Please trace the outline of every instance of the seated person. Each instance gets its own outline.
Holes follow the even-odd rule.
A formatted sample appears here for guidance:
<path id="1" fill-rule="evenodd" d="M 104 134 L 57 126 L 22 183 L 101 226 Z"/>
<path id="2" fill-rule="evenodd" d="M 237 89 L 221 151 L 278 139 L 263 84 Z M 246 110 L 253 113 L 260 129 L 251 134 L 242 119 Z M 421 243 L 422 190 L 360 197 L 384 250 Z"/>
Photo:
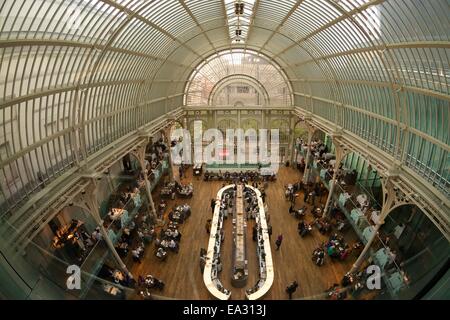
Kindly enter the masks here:
<path id="1" fill-rule="evenodd" d="M 120 243 L 115 247 L 119 256 L 124 257 L 126 257 L 128 254 L 128 244 L 124 242 L 123 242 L 121 243 Z"/>
<path id="2" fill-rule="evenodd" d="M 306 206 L 303 206 L 303 207 L 299 209 L 294 211 L 294 214 L 296 218 L 301 218 L 305 216 L 306 214 Z"/>
<path id="3" fill-rule="evenodd" d="M 327 220 L 326 218 L 317 218 L 315 221 L 315 223 L 320 233 L 324 234 L 328 233 L 331 229 L 331 225 L 330 224 Z"/>
<path id="4" fill-rule="evenodd" d="M 331 257 L 335 257 L 337 253 L 337 251 L 334 245 L 332 245 L 328 247 L 327 250 L 327 254 Z"/>
<path id="5" fill-rule="evenodd" d="M 167 257 L 167 251 L 165 250 L 161 247 L 159 248 L 158 248 L 155 254 L 156 256 L 157 257 L 162 260 Z"/>
<path id="6" fill-rule="evenodd" d="M 213 263 L 213 268 L 217 268 L 216 269 L 219 274 L 222 270 L 222 264 L 220 258 L 216 258 Z"/>
<path id="7" fill-rule="evenodd" d="M 166 206 L 166 202 L 163 200 L 162 199 L 158 207 L 160 212 L 163 212 L 165 210 Z"/>
<path id="8" fill-rule="evenodd" d="M 347 244 L 345 248 L 341 253 L 340 251 L 340 258 L 341 260 L 345 260 L 349 255 L 351 253 L 351 249 L 350 249 Z"/>
<path id="9" fill-rule="evenodd" d="M 142 263 L 141 262 L 141 253 L 139 249 L 137 248 L 133 250 L 132 251 L 132 257 L 134 262 Z"/>
<path id="10" fill-rule="evenodd" d="M 165 239 L 164 239 L 160 242 L 159 246 L 163 248 L 168 248 L 169 246 L 169 241 Z"/>
<path id="11" fill-rule="evenodd" d="M 291 214 L 295 212 L 293 203 L 292 202 L 289 208 L 289 213 Z"/>
<path id="12" fill-rule="evenodd" d="M 298 230 L 299 234 L 302 234 L 304 231 L 306 227 L 306 225 L 304 221 L 302 219 L 298 224 Z"/>
<path id="13" fill-rule="evenodd" d="M 175 239 L 177 241 L 179 241 L 181 237 L 181 235 L 177 229 L 167 229 L 165 233 L 165 234 L 168 238 Z"/>

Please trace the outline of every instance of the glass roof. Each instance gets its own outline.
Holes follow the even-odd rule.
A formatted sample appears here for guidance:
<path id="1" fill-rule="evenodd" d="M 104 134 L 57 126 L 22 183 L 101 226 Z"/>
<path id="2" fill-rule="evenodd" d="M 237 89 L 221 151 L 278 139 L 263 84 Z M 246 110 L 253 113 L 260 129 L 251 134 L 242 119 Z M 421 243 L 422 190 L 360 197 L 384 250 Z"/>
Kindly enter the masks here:
<path id="1" fill-rule="evenodd" d="M 272 98 L 284 96 L 286 105 L 295 105 L 340 126 L 385 151 L 446 196 L 450 197 L 449 97 L 450 85 L 450 8 L 448 0 L 423 1 L 419 0 L 253 0 L 232 1 L 226 0 L 4 0 L 0 2 L 0 142 L 2 152 L 0 156 L 0 200 L 4 213 L 23 205 L 41 188 L 73 168 L 76 164 L 160 116 L 183 105 L 186 91 L 192 104 L 208 103 L 208 90 L 229 74 L 223 70 L 225 65 L 252 76 L 252 65 L 246 69 L 221 57 L 222 53 L 235 49 L 250 52 L 265 61 L 273 74 L 273 79 L 254 78 L 260 82 Z M 203 89 L 196 81 L 201 79 L 205 82 L 205 94 L 193 93 Z M 244 5 L 242 13 L 236 14 L 236 3 Z M 284 93 L 269 91 L 284 87 L 290 89 Z M 237 41 L 236 29 L 242 30 Z"/>
<path id="2" fill-rule="evenodd" d="M 250 25 L 251 25 L 255 0 L 223 0 L 225 4 L 229 30 L 230 39 L 232 40 L 232 43 L 240 44 L 244 44 L 247 38 Z"/>

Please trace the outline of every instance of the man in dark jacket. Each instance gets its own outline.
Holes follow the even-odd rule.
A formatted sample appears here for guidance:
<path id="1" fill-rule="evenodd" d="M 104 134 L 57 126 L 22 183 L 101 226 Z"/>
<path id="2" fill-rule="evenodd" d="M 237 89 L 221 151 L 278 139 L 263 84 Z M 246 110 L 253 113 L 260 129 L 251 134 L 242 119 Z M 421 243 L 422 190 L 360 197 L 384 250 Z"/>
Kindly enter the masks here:
<path id="1" fill-rule="evenodd" d="M 293 292 L 294 294 L 298 286 L 298 283 L 295 281 L 292 283 L 288 286 L 287 285 L 286 292 L 288 293 L 290 301 L 292 298 Z"/>

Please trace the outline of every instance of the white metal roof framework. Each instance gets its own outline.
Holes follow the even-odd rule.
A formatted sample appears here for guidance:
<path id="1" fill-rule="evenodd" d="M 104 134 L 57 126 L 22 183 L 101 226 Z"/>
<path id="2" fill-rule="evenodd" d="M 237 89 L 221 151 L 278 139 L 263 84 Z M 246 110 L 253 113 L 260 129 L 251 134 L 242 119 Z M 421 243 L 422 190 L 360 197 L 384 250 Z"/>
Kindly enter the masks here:
<path id="1" fill-rule="evenodd" d="M 446 195 L 450 197 L 449 114 L 450 9 L 448 0 L 423 1 L 419 0 L 321 0 L 245 1 L 243 17 L 232 18 L 231 1 L 217 0 L 27 0 L 21 1 L 5 0 L 0 3 L 0 170 L 2 211 L 10 213 L 38 190 L 72 167 L 83 163 L 84 159 L 155 118 L 180 106 L 191 76 L 204 64 L 232 49 L 237 49 L 263 56 L 282 69 L 287 78 L 295 98 L 293 103 L 362 137 L 390 154 L 426 179 Z M 236 42 L 232 35 L 240 27 L 245 40 Z M 211 70 L 217 82 L 222 76 L 221 67 Z"/>

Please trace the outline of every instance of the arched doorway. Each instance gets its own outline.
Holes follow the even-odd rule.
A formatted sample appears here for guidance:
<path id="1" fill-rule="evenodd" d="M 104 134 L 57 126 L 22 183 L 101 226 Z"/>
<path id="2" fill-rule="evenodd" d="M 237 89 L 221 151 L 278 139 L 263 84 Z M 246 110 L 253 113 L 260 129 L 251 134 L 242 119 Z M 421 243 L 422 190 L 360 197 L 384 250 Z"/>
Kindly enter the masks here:
<path id="1" fill-rule="evenodd" d="M 217 126 L 218 130 L 220 130 L 224 136 L 225 137 L 227 128 L 228 129 L 237 129 L 238 125 L 237 121 L 235 119 L 227 118 L 226 119 L 222 119 L 218 121 Z"/>
<path id="2" fill-rule="evenodd" d="M 257 131 L 257 133 L 260 127 L 260 124 L 258 120 L 254 119 L 245 119 L 241 121 L 241 127 L 244 131 L 244 132 L 248 130 L 249 129 L 253 129 Z"/>

